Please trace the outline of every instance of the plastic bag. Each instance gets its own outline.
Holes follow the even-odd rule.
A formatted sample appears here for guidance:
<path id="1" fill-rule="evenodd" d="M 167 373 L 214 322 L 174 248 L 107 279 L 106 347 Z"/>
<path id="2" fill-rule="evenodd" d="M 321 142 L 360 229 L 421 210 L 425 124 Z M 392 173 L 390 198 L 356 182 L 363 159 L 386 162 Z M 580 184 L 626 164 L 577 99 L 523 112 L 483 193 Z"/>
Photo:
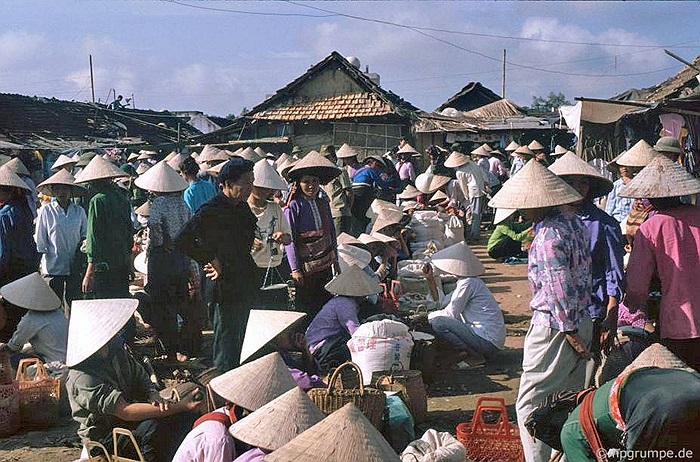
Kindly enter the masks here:
<path id="1" fill-rule="evenodd" d="M 448 432 L 438 432 L 434 429 L 430 429 L 425 432 L 421 438 L 410 443 L 402 453 L 401 458 L 402 462 L 462 462 L 466 461 L 466 449 L 461 443 Z"/>

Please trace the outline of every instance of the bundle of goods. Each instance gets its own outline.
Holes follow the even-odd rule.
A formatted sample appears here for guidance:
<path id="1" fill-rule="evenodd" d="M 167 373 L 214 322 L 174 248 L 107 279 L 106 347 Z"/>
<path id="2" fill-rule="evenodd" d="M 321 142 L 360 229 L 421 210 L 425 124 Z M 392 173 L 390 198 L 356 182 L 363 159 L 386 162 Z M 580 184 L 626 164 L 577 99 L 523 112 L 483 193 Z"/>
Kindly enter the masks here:
<path id="1" fill-rule="evenodd" d="M 410 243 L 411 250 L 414 255 L 433 253 L 445 247 L 446 231 L 445 222 L 436 211 L 415 211 L 413 215 L 409 226 L 415 235 L 414 241 Z"/>
<path id="2" fill-rule="evenodd" d="M 20 361 L 17 370 L 16 379 L 19 391 L 20 412 L 22 423 L 25 427 L 40 428 L 46 428 L 56 423 L 59 418 L 61 379 L 50 377 L 43 363 L 37 358 L 27 358 Z M 36 369 L 33 378 L 28 372 L 31 365 Z"/>
<path id="3" fill-rule="evenodd" d="M 0 437 L 4 437 L 15 433 L 19 428 L 21 424 L 19 401 L 19 390 L 17 382 L 13 378 L 13 373 L 9 359 L 9 355 L 5 352 L 0 351 Z"/>
<path id="4" fill-rule="evenodd" d="M 410 364 L 410 359 L 413 346 L 413 340 L 406 325 L 400 322 L 389 320 L 381 320 L 362 324 L 353 334 L 347 345 L 351 353 L 352 361 L 358 365 L 362 372 L 366 386 L 371 383 L 372 374 L 376 371 L 382 371 L 389 370 L 395 363 L 404 364 Z"/>

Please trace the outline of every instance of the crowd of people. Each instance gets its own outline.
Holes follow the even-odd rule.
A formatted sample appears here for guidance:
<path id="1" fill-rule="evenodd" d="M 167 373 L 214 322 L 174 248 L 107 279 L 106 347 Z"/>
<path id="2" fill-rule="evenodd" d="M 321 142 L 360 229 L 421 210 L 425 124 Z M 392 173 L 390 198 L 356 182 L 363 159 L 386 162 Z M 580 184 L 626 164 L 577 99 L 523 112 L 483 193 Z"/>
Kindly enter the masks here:
<path id="1" fill-rule="evenodd" d="M 615 413 L 602 396 L 614 396 L 626 411 L 643 397 L 628 383 L 651 389 L 664 380 L 680 381 L 675 399 L 646 401 L 658 416 L 648 425 L 635 424 L 641 417 L 619 411 L 611 417 L 626 431 L 623 442 L 616 433 L 605 445 L 631 449 L 672 447 L 668 424 L 699 421 L 700 322 L 692 285 L 700 272 L 700 209 L 695 205 L 700 183 L 679 164 L 680 144 L 666 136 L 653 147 L 641 140 L 606 166 L 620 178 L 614 181 L 572 151 L 558 145 L 550 154 L 539 141 L 494 148 L 485 143 L 468 150 L 464 144 L 429 147 L 425 153 L 429 165 L 421 166 L 422 155 L 405 140 L 383 155 L 361 152 L 358 147 L 325 145 L 304 155 L 298 147 L 280 155 L 249 147 L 232 152 L 211 146 L 165 155 L 154 152 L 61 155 L 52 165 L 53 175 L 37 185 L 18 157 L 0 167 L 0 349 L 11 353 L 13 365 L 29 353 L 67 374 L 67 391 L 80 438 L 112 447 L 113 427 L 130 428 L 146 460 L 266 460 L 303 436 L 326 421 L 302 391 L 327 386 L 321 378 L 352 357 L 346 344 L 364 321 L 387 313 L 386 302 L 402 260 L 418 261 L 436 309 L 427 315 L 431 333 L 452 349 L 454 370 L 476 369 L 495 359 L 505 345 L 506 329 L 501 307 L 480 277 L 486 268 L 469 246 L 484 243 L 491 259 L 508 264 L 527 264 L 532 320 L 526 336 L 516 410 L 526 461 L 549 460 L 554 443 L 531 437 L 525 422 L 554 394 L 596 386 L 602 414 Z M 218 408 L 202 416 L 204 399 L 195 392 L 175 402 L 160 396 L 158 386 L 131 353 L 138 321 L 160 339 L 169 361 L 178 364 L 195 357 L 212 364 L 220 375 L 210 383 Z M 449 224 L 450 244 L 414 256 L 412 218 L 417 211 L 431 211 Z M 596 460 L 588 426 L 582 430 L 569 418 L 560 443 L 573 460 Z M 627 368 L 647 346 L 660 343 L 685 371 L 649 371 L 649 366 Z M 202 328 L 208 324 L 214 330 L 210 356 L 202 347 Z M 455 289 L 445 295 L 438 274 L 456 278 Z M 142 273 L 144 287 L 134 290 L 135 266 Z M 341 417 L 353 421 L 352 409 Z M 380 440 L 374 450 L 386 451 Z"/>

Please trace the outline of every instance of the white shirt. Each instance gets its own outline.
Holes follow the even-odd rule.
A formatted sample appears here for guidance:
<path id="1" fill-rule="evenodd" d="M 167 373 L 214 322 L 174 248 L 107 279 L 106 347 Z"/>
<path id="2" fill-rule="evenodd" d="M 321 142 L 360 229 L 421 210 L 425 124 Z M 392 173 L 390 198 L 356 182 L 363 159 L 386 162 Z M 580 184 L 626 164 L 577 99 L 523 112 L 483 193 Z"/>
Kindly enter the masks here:
<path id="1" fill-rule="evenodd" d="M 268 238 L 278 231 L 291 235 L 291 228 L 280 206 L 276 203 L 270 201 L 260 215 L 251 208 L 251 210 L 256 217 L 257 221 L 255 232 L 255 237 L 263 242 L 263 248 L 250 252 L 257 266 L 261 268 L 276 267 L 280 265 L 283 259 L 284 247 L 280 244 L 268 242 Z M 277 255 L 272 255 L 272 260 L 270 260 L 272 248 L 277 249 Z"/>
<path id="2" fill-rule="evenodd" d="M 483 169 L 474 162 L 470 161 L 454 170 L 456 170 L 456 178 L 460 188 L 466 199 L 469 201 L 474 198 L 481 197 L 484 195 L 484 189 L 488 181 Z"/>
<path id="3" fill-rule="evenodd" d="M 41 311 L 29 310 L 21 319 L 7 344 L 12 351 L 20 351 L 27 342 L 31 344 L 34 350 L 46 363 L 55 361 L 65 364 L 66 358 L 68 331 L 68 321 L 60 308 L 52 311 Z"/>
<path id="4" fill-rule="evenodd" d="M 65 276 L 70 274 L 72 261 L 80 243 L 85 238 L 87 230 L 87 218 L 84 209 L 70 201 L 66 212 L 55 199 L 39 208 L 36 224 L 35 240 L 37 245 L 37 251 L 42 254 L 41 259 L 41 270 L 43 274 L 55 276 Z"/>
<path id="5" fill-rule="evenodd" d="M 429 313 L 429 320 L 441 316 L 451 317 L 470 325 L 476 335 L 488 341 L 498 348 L 503 349 L 505 343 L 506 333 L 503 315 L 499 305 L 488 288 L 481 279 L 475 277 L 459 278 L 454 291 L 446 295 L 442 302 L 443 309 Z"/>

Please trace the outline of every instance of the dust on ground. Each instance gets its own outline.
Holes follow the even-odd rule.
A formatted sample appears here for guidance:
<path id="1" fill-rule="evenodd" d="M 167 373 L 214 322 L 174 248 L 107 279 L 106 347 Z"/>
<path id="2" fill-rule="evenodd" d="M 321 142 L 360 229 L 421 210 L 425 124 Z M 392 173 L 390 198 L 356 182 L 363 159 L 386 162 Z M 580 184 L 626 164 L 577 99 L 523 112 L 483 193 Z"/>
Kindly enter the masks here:
<path id="1" fill-rule="evenodd" d="M 428 428 L 454 433 L 457 423 L 471 420 L 478 396 L 499 396 L 504 398 L 511 422 L 515 420 L 514 406 L 521 372 L 523 341 L 529 324 L 530 316 L 528 305 L 530 295 L 525 264 L 507 265 L 489 259 L 484 244 L 471 247 L 488 269 L 482 278 L 492 292 L 502 308 L 506 320 L 507 334 L 505 349 L 490 361 L 484 368 L 471 371 L 456 371 L 449 368 L 454 359 L 451 352 L 443 350 L 438 351 L 436 377 L 428 389 L 428 414 L 425 422 L 419 425 L 417 436 Z M 64 418 L 57 425 L 46 431 L 32 431 L 0 439 L 0 462 L 20 461 L 27 462 L 69 462 L 79 458 L 81 449 L 76 433 L 78 425 L 69 418 Z M 164 368 L 162 364 L 158 372 Z"/>

